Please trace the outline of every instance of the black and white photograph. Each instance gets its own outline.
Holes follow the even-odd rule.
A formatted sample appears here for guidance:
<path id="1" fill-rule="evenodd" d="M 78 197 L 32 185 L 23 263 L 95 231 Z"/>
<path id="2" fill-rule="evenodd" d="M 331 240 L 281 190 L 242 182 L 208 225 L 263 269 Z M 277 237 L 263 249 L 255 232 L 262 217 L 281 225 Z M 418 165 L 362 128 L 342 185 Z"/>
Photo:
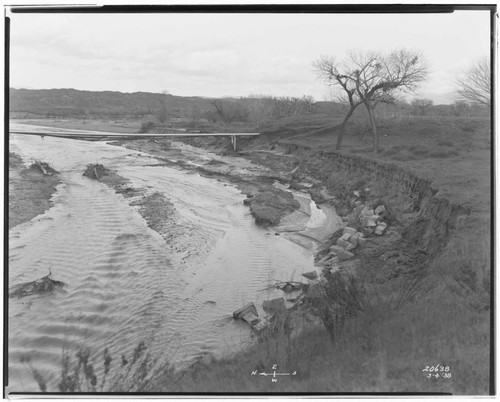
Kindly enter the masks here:
<path id="1" fill-rule="evenodd" d="M 4 343 L 3 398 L 19 397 L 135 395 L 224 397 L 233 396 L 482 396 L 495 395 L 494 170 L 494 89 L 496 58 L 496 4 L 474 5 L 306 5 L 111 5 L 5 6 L 4 237 Z"/>

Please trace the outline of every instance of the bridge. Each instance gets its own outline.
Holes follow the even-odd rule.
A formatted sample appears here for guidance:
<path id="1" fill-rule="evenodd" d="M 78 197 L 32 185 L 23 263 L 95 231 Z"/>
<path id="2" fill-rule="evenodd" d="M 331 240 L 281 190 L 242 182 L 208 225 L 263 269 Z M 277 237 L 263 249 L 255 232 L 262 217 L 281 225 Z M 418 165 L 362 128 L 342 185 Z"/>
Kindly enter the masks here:
<path id="1" fill-rule="evenodd" d="M 257 136 L 261 133 L 250 132 L 252 133 L 195 133 L 189 132 L 167 133 L 160 134 L 156 133 L 126 133 L 104 132 L 76 130 L 68 131 L 24 131 L 10 130 L 10 134 L 31 135 L 35 135 L 43 137 L 47 136 L 92 141 L 127 140 L 135 139 L 158 138 L 187 137 L 200 137 L 223 136 L 230 136 L 233 149 L 236 150 L 237 137 L 242 137 Z"/>

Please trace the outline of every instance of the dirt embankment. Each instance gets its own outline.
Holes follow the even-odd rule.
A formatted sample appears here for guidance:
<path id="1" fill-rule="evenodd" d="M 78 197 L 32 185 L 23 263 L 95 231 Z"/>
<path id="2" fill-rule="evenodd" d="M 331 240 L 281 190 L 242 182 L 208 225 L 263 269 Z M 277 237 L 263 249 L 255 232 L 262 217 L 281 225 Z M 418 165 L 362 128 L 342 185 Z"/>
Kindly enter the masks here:
<path id="1" fill-rule="evenodd" d="M 381 204 L 386 206 L 388 227 L 383 236 L 369 235 L 366 245 L 356 250 L 355 254 L 361 265 L 377 268 L 385 279 L 396 276 L 400 273 L 417 271 L 443 250 L 447 243 L 453 230 L 460 226 L 468 217 L 470 210 L 438 196 L 428 181 L 424 180 L 394 164 L 382 163 L 357 156 L 346 155 L 339 152 L 326 153 L 294 145 L 289 146 L 280 144 L 264 152 L 249 152 L 245 156 L 254 162 L 272 168 L 276 166 L 291 168 L 296 167 L 292 180 L 292 185 L 300 188 L 307 184 L 307 190 L 317 203 L 325 202 L 333 204 L 337 211 L 350 226 L 357 226 L 353 219 L 353 211 L 361 203 L 371 209 Z M 336 233 L 317 254 L 317 259 L 324 257 L 330 247 L 334 245 L 341 233 Z"/>
<path id="2" fill-rule="evenodd" d="M 465 224 L 471 211 L 440 196 L 437 190 L 432 188 L 430 182 L 420 178 L 397 164 L 382 162 L 355 155 L 347 155 L 341 152 L 325 152 L 305 146 L 268 141 L 260 138 L 240 153 L 246 160 L 267 168 L 274 180 L 289 184 L 291 188 L 309 192 L 316 204 L 331 204 L 348 224 L 362 230 L 362 226 L 353 221 L 353 212 L 359 202 L 370 209 L 382 204 L 387 208 L 384 220 L 389 225 L 383 236 L 368 233 L 366 245 L 356 250 L 356 259 L 363 265 L 379 268 L 385 278 L 396 276 L 401 272 L 414 272 L 424 266 L 445 248 L 453 231 Z M 234 178 L 227 174 L 223 179 L 235 182 L 251 198 L 246 202 L 252 207 L 252 200 L 263 200 L 266 207 L 270 201 L 282 205 L 285 213 L 292 211 L 294 207 L 275 196 L 257 196 L 248 189 L 248 177 Z M 232 153 L 227 144 L 220 144 L 220 140 L 204 138 L 204 146 L 223 154 Z M 337 242 L 338 232 L 328 240 L 316 257 L 321 258 L 329 247 Z M 262 185 L 266 179 L 264 175 L 256 179 Z M 206 165 L 199 170 L 207 170 Z"/>
<path id="3" fill-rule="evenodd" d="M 61 182 L 57 172 L 44 162 L 37 162 L 26 168 L 19 156 L 13 153 L 9 153 L 9 210 L 8 217 L 9 229 L 30 220 L 49 209 L 53 204 L 51 199 L 56 190 L 56 186 Z"/>

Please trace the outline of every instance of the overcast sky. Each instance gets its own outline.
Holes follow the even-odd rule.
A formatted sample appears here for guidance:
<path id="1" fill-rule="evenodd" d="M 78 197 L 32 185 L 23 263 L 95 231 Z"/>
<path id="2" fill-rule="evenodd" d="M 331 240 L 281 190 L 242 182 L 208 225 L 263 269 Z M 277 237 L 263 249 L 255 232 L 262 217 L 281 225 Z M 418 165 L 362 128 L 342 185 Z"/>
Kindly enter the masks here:
<path id="1" fill-rule="evenodd" d="M 450 98 L 442 96 L 454 91 L 454 78 L 476 58 L 489 55 L 490 41 L 489 11 L 458 11 L 452 14 L 136 14 L 11 14 L 11 49 L 10 86 L 16 88 L 73 88 L 85 90 L 110 90 L 126 92 L 146 91 L 155 92 L 166 90 L 175 95 L 188 96 L 192 95 L 214 97 L 264 94 L 298 96 L 311 95 L 322 101 L 328 93 L 325 85 L 316 79 L 311 63 L 322 55 L 333 55 L 340 60 L 349 49 L 387 51 L 402 47 L 422 51 L 432 72 L 428 81 L 422 85 L 419 95 L 430 97 L 439 103 Z"/>

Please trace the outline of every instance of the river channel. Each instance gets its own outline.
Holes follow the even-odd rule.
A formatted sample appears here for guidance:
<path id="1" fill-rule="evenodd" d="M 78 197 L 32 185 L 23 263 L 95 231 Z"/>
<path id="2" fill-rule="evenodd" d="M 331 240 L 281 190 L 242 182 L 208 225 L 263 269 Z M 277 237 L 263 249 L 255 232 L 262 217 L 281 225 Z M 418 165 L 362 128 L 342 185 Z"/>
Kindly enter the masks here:
<path id="1" fill-rule="evenodd" d="M 264 300 L 281 296 L 278 290 L 262 290 L 276 281 L 301 280 L 301 274 L 313 269 L 313 250 L 290 241 L 256 225 L 247 207 L 243 205 L 244 195 L 233 186 L 197 174 L 159 165 L 151 155 L 104 143 L 47 137 L 11 135 L 10 150 L 16 153 L 28 164 L 35 159 L 47 162 L 59 172 L 62 181 L 53 197 L 54 206 L 40 216 L 9 230 L 9 286 L 41 278 L 49 273 L 67 286 L 48 295 L 9 299 L 8 340 L 9 364 L 9 391 L 27 392 L 40 391 L 30 371 L 33 367 L 43 374 L 49 390 L 57 391 L 63 349 L 75 352 L 84 345 L 91 348 L 93 358 L 99 361 L 106 346 L 118 365 L 121 355 L 129 356 L 140 342 L 144 342 L 153 356 L 166 358 L 180 366 L 209 353 L 220 356 L 233 352 L 250 340 L 250 330 L 245 324 L 233 320 L 231 312 L 249 302 L 254 302 L 259 309 Z M 178 223 L 182 230 L 169 242 L 148 226 L 136 207 L 130 206 L 128 200 L 102 183 L 81 176 L 88 163 L 101 163 L 129 180 L 132 187 L 163 193 L 173 204 L 181 218 Z M 317 214 L 308 223 L 309 227 L 319 224 Z"/>

